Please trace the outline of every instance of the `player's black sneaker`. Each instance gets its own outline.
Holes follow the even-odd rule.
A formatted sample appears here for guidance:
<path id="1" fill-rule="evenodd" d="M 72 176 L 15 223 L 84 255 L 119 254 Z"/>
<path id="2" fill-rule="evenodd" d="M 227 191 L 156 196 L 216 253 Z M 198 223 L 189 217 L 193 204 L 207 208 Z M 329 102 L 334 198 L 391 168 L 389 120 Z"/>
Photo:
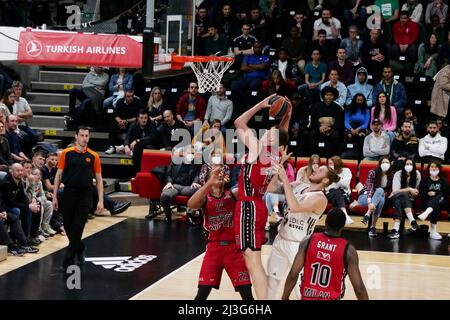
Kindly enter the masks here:
<path id="1" fill-rule="evenodd" d="M 394 229 L 386 236 L 390 239 L 398 239 L 400 236 L 399 232 L 396 230 Z"/>

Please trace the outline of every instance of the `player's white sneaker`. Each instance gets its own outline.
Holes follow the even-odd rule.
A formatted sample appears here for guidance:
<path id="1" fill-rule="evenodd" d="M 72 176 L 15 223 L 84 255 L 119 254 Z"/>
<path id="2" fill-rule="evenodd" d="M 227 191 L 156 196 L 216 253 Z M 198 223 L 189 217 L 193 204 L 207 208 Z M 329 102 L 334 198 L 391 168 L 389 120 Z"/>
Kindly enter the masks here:
<path id="1" fill-rule="evenodd" d="M 351 217 L 347 215 L 346 218 L 346 223 L 344 224 L 349 225 L 350 225 L 354 223 L 354 222 L 351 218 Z"/>
<path id="2" fill-rule="evenodd" d="M 442 237 L 439 233 L 435 231 L 431 231 L 429 236 L 431 240 L 432 239 L 437 240 L 441 240 L 442 238 Z"/>

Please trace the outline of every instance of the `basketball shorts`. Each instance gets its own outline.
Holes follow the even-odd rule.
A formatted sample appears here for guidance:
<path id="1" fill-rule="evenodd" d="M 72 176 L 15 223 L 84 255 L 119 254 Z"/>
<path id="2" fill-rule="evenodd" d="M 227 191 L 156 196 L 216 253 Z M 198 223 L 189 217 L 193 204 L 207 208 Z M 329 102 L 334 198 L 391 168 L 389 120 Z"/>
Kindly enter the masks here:
<path id="1" fill-rule="evenodd" d="M 198 286 L 208 286 L 219 289 L 223 270 L 225 269 L 235 289 L 236 289 L 240 286 L 249 285 L 251 284 L 249 273 L 246 267 L 242 252 L 238 251 L 232 241 L 229 241 L 225 246 L 218 241 L 208 243 L 200 272 Z"/>
<path id="2" fill-rule="evenodd" d="M 247 199 L 243 200 L 240 200 L 236 203 L 234 219 L 234 224 L 237 249 L 243 251 L 248 248 L 254 251 L 261 250 L 261 246 L 267 241 L 265 227 L 268 217 L 267 207 L 262 199 Z"/>
<path id="3" fill-rule="evenodd" d="M 287 273 L 291 268 L 293 263 L 299 247 L 299 243 L 297 242 L 282 239 L 278 234 L 274 241 L 272 246 L 272 250 L 268 260 L 267 269 L 268 275 L 278 280 L 282 280 L 286 278 Z"/>

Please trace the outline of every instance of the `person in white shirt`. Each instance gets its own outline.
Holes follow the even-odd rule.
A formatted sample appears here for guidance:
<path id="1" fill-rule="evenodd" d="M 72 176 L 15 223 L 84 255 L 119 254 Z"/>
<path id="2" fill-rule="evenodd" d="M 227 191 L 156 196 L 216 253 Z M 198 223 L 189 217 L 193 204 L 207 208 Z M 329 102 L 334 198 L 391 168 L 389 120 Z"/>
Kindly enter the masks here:
<path id="1" fill-rule="evenodd" d="M 347 96 L 348 90 L 347 92 L 347 88 L 343 83 L 339 81 L 339 75 L 337 70 L 331 69 L 329 75 L 329 81 L 326 82 L 321 85 L 321 90 L 326 87 L 331 87 L 336 88 L 339 93 L 339 97 L 333 102 L 337 103 L 343 110 L 346 102 Z"/>
<path id="2" fill-rule="evenodd" d="M 341 26 L 341 22 L 336 18 L 332 17 L 330 9 L 324 9 L 322 12 L 322 17 L 318 19 L 314 23 L 314 29 L 313 40 L 318 40 L 318 31 L 322 29 L 326 31 L 328 40 L 334 40 L 342 38 L 340 32 Z"/>
<path id="3" fill-rule="evenodd" d="M 209 98 L 203 124 L 206 126 L 209 126 L 209 121 L 212 120 L 217 119 L 221 120 L 221 126 L 224 131 L 228 123 L 231 118 L 233 111 L 233 103 L 225 94 L 226 90 L 222 82 L 219 86 L 218 91 Z"/>
<path id="4" fill-rule="evenodd" d="M 381 156 L 389 155 L 390 149 L 390 141 L 389 137 L 385 132 L 381 130 L 382 128 L 382 124 L 380 120 L 376 118 L 372 120 L 372 127 L 373 131 L 369 135 L 365 137 L 364 141 L 363 152 L 364 160 L 372 160 L 377 161 Z"/>
<path id="5" fill-rule="evenodd" d="M 327 205 L 327 199 L 323 192 L 327 186 L 338 181 L 339 177 L 335 171 L 326 166 L 322 166 L 318 170 L 313 172 L 310 177 L 311 184 L 300 184 L 294 187 L 290 184 L 283 166 L 278 166 L 278 177 L 282 182 L 287 203 L 289 209 L 279 226 L 278 233 L 274 241 L 267 265 L 268 279 L 268 299 L 273 300 L 277 298 L 277 290 L 281 281 L 291 267 L 298 251 L 299 243 L 306 237 L 310 235 L 314 232 L 315 225 L 325 210 Z M 297 298 L 300 298 L 299 285 L 295 291 Z"/>
<path id="6" fill-rule="evenodd" d="M 329 202 L 335 207 L 339 208 L 345 213 L 346 217 L 346 225 L 351 224 L 355 222 L 349 216 L 345 207 L 345 203 L 350 203 L 350 198 L 351 192 L 350 183 L 352 179 L 352 173 L 349 169 L 344 167 L 342 159 L 338 156 L 332 156 L 328 161 L 328 166 L 336 172 L 340 178 L 339 181 L 330 185 L 326 189 L 326 196 Z"/>
<path id="7" fill-rule="evenodd" d="M 419 146 L 418 150 L 420 158 L 422 163 L 429 163 L 432 159 L 445 160 L 445 154 L 447 150 L 448 142 L 446 137 L 442 137 L 439 132 L 436 121 L 432 120 L 427 125 L 427 129 L 428 135 L 427 135 L 419 140 Z"/>
<path id="8" fill-rule="evenodd" d="M 388 235 L 388 238 L 393 239 L 398 239 L 400 236 L 399 230 L 403 212 L 404 211 L 411 225 L 413 231 L 419 227 L 412 213 L 413 199 L 419 195 L 419 190 L 418 190 L 421 180 L 420 172 L 416 168 L 415 158 L 405 159 L 402 169 L 398 171 L 394 174 L 392 185 L 392 192 L 388 199 L 391 206 L 395 208 L 394 219 L 394 226 L 392 230 Z"/>

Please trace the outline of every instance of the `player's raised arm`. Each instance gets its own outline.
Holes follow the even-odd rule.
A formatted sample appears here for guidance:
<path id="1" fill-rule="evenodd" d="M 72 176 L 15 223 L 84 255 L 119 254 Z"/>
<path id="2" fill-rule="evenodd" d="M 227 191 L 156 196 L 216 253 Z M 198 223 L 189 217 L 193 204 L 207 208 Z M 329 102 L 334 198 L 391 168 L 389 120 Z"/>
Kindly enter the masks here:
<path id="1" fill-rule="evenodd" d="M 250 158 L 255 159 L 258 155 L 261 148 L 260 142 L 253 132 L 248 126 L 248 122 L 262 109 L 270 107 L 269 100 L 276 94 L 273 94 L 258 103 L 250 109 L 244 113 L 235 120 L 234 124 L 236 128 L 238 136 L 245 145 L 249 150 Z"/>
<path id="2" fill-rule="evenodd" d="M 290 271 L 286 279 L 283 293 L 282 300 L 289 300 L 289 296 L 296 285 L 297 284 L 300 271 L 302 270 L 304 265 L 306 254 L 306 250 L 308 242 L 310 237 L 306 237 L 305 239 L 301 241 L 299 245 L 299 249 L 297 253 Z"/>
<path id="3" fill-rule="evenodd" d="M 206 200 L 206 195 L 211 188 L 214 184 L 220 173 L 220 169 L 216 169 L 211 172 L 211 173 L 209 178 L 205 184 L 192 195 L 188 201 L 187 205 L 190 209 L 197 210 L 201 209 L 204 205 Z"/>
<path id="4" fill-rule="evenodd" d="M 292 114 L 292 104 L 290 103 L 288 103 L 288 108 L 286 112 L 283 116 L 282 120 L 280 121 L 279 128 L 287 132 L 289 131 L 289 127 L 290 121 Z M 286 96 L 285 98 L 290 102 L 288 98 Z"/>
<path id="5" fill-rule="evenodd" d="M 356 296 L 358 300 L 369 300 L 369 297 L 366 288 L 362 279 L 361 274 L 359 268 L 359 260 L 358 255 L 355 248 L 351 245 L 349 245 L 347 253 L 347 258 L 348 262 L 347 271 L 354 290 Z"/>

